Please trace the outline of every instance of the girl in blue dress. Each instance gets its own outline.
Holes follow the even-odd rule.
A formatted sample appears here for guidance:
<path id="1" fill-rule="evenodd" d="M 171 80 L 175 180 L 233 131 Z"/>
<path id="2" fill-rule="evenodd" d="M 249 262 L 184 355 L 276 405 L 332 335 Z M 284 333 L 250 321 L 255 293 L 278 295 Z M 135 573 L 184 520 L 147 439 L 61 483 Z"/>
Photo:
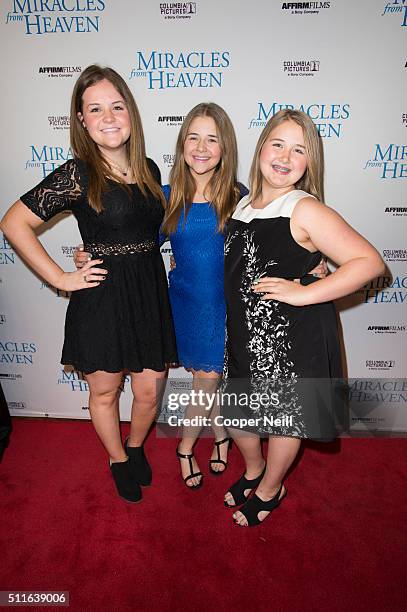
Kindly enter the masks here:
<path id="1" fill-rule="evenodd" d="M 169 237 L 176 264 L 169 274 L 169 289 L 176 334 L 179 363 L 193 374 L 193 389 L 215 393 L 223 367 L 225 334 L 224 268 L 224 227 L 241 197 L 248 191 L 237 182 L 237 149 L 235 133 L 231 122 L 225 111 L 215 103 L 200 103 L 190 111 L 184 121 L 177 139 L 174 165 L 170 174 L 170 184 L 164 187 L 167 205 L 162 231 Z M 192 489 L 202 485 L 202 475 L 193 454 L 193 448 L 200 431 L 201 427 L 185 427 L 177 451 L 185 484 Z M 213 425 L 215 443 L 209 466 L 212 473 L 218 475 L 226 469 L 229 440 L 223 427 Z M 209 415 L 208 406 L 198 406 L 195 411 L 191 405 L 186 412 L 188 417 Z M 211 415 L 213 424 L 216 411 L 215 406 Z"/>

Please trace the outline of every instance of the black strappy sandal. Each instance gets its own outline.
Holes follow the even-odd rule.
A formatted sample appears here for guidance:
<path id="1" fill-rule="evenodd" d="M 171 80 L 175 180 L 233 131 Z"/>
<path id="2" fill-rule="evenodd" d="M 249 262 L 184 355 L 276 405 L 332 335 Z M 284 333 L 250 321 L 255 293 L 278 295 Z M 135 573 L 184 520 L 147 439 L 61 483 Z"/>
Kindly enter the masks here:
<path id="1" fill-rule="evenodd" d="M 236 482 L 229 488 L 227 492 L 231 493 L 236 504 L 228 504 L 225 499 L 224 504 L 227 508 L 234 508 L 241 505 L 247 501 L 248 497 L 244 495 L 244 491 L 248 489 L 255 489 L 260 483 L 263 477 L 266 470 L 266 462 L 260 475 L 254 479 L 248 480 L 244 475 Z"/>
<path id="2" fill-rule="evenodd" d="M 225 438 L 221 440 L 213 442 L 217 452 L 217 459 L 211 459 L 209 462 L 209 470 L 213 475 L 218 476 L 222 474 L 226 471 L 227 467 L 227 461 L 222 460 L 220 454 L 220 446 L 225 443 L 228 443 L 228 451 L 231 447 L 232 439 L 230 438 Z M 212 468 L 212 464 L 220 464 L 224 465 L 224 469 L 221 471 L 217 471 Z"/>
<path id="3" fill-rule="evenodd" d="M 278 506 L 287 494 L 287 490 L 285 490 L 281 496 L 283 484 L 281 484 L 275 496 L 271 499 L 267 501 L 264 501 L 255 494 L 238 510 L 246 517 L 247 522 L 247 526 L 252 527 L 261 524 L 267 519 L 269 515 L 262 521 L 259 520 L 258 515 L 261 511 L 266 511 L 271 512 L 278 507 Z M 236 524 L 238 524 L 235 518 L 233 519 Z M 239 525 L 240 526 L 245 527 L 245 525 Z"/>
<path id="4" fill-rule="evenodd" d="M 188 459 L 189 463 L 190 474 L 184 478 L 184 482 L 188 489 L 197 489 L 202 486 L 203 479 L 203 475 L 200 471 L 195 473 L 193 471 L 192 459 L 195 455 L 193 453 L 189 454 L 183 454 L 179 452 L 178 447 L 176 450 L 176 454 L 178 458 L 183 458 Z M 191 486 L 187 484 L 190 479 L 194 478 L 201 476 L 199 483 Z"/>

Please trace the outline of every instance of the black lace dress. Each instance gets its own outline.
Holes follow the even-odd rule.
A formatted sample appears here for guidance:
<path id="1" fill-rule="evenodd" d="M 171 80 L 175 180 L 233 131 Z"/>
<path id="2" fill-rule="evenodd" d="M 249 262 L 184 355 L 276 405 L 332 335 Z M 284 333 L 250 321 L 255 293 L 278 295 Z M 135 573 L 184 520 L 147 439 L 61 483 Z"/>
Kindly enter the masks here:
<path id="1" fill-rule="evenodd" d="M 85 248 L 95 258 L 103 259 L 102 267 L 108 270 L 107 278 L 97 287 L 72 292 L 66 316 L 64 343 L 61 362 L 87 374 L 96 371 L 118 372 L 124 370 L 139 372 L 146 368 L 162 372 L 168 363 L 177 361 L 176 343 L 168 295 L 166 274 L 158 244 L 158 235 L 164 212 L 162 205 L 150 194 L 146 198 L 136 185 L 130 185 L 131 195 L 119 184 L 109 180 L 109 189 L 102 197 L 104 210 L 99 214 L 90 207 L 87 200 L 87 166 L 81 161 L 71 159 L 48 176 L 37 186 L 20 198 L 37 216 L 46 221 L 58 213 L 69 210 L 75 215 Z M 160 183 L 160 173 L 153 161 L 147 160 L 153 174 Z"/>

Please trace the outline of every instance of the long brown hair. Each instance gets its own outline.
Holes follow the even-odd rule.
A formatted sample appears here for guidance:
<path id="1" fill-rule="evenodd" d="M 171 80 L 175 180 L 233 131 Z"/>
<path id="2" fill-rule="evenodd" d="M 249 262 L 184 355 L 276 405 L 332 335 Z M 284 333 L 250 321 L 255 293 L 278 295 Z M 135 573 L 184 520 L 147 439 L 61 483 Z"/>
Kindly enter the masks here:
<path id="1" fill-rule="evenodd" d="M 214 103 L 200 103 L 189 112 L 182 125 L 177 139 L 174 164 L 171 170 L 169 180 L 171 191 L 163 225 L 163 232 L 170 234 L 176 231 L 182 209 L 186 218 L 196 190 L 196 183 L 184 158 L 184 146 L 192 121 L 198 117 L 211 117 L 215 123 L 221 151 L 221 159 L 207 186 L 207 195 L 216 211 L 219 231 L 223 230 L 226 222 L 233 212 L 240 197 L 240 193 L 237 183 L 237 146 L 235 132 L 230 119 L 225 111 L 218 105 Z"/>
<path id="2" fill-rule="evenodd" d="M 324 202 L 324 188 L 323 184 L 324 168 L 324 160 L 322 140 L 318 133 L 316 126 L 307 114 L 299 110 L 284 109 L 276 113 L 268 122 L 262 132 L 257 143 L 251 167 L 250 176 L 250 201 L 254 200 L 260 196 L 262 192 L 262 177 L 259 160 L 262 148 L 269 136 L 272 130 L 286 121 L 292 121 L 298 124 L 302 128 L 303 132 L 307 158 L 307 167 L 305 173 L 295 185 L 296 189 L 304 190 Z"/>
<path id="3" fill-rule="evenodd" d="M 103 210 L 101 198 L 103 193 L 107 188 L 107 179 L 111 179 L 122 184 L 125 189 L 130 193 L 130 189 L 124 180 L 113 172 L 101 153 L 97 145 L 91 138 L 78 117 L 78 113 L 83 113 L 83 94 L 87 88 L 103 80 L 109 81 L 115 88 L 123 99 L 128 110 L 130 121 L 130 136 L 125 146 L 132 175 L 142 193 L 147 196 L 147 188 L 155 198 L 161 201 L 164 207 L 165 202 L 160 185 L 155 180 L 147 164 L 143 130 L 140 115 L 134 98 L 128 86 L 122 77 L 113 68 L 103 67 L 95 64 L 87 67 L 81 74 L 75 84 L 71 99 L 70 122 L 70 136 L 71 146 L 74 156 L 87 163 L 89 175 L 88 199 L 91 207 L 99 213 Z"/>

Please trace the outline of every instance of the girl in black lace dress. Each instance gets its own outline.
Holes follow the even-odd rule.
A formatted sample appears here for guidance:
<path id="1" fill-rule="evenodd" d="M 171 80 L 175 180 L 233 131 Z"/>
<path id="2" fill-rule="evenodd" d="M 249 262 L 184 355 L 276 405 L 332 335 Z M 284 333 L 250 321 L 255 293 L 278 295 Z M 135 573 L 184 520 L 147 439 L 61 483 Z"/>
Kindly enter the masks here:
<path id="1" fill-rule="evenodd" d="M 124 80 L 114 70 L 93 65 L 83 71 L 75 86 L 71 103 L 71 146 L 75 156 L 53 172 L 12 206 L 2 221 L 2 230 L 34 270 L 53 286 L 72 293 L 66 317 L 62 363 L 71 365 L 84 373 L 90 389 L 89 407 L 93 424 L 110 458 L 111 469 L 119 494 L 127 500 L 135 502 L 141 499 L 140 485 L 151 484 L 151 469 L 144 455 L 143 442 L 155 416 L 159 382 L 166 377 L 166 364 L 177 360 L 176 345 L 168 296 L 166 275 L 158 245 L 158 231 L 163 219 L 165 203 L 160 185 L 160 173 L 155 163 L 146 158 L 142 126 L 134 99 Z M 34 229 L 57 214 L 67 210 L 73 211 L 86 249 L 94 258 L 77 272 L 65 273 L 48 255 L 36 237 Z M 118 400 L 123 373 L 130 371 L 132 390 L 134 395 L 130 435 L 124 449 L 119 431 Z"/>

